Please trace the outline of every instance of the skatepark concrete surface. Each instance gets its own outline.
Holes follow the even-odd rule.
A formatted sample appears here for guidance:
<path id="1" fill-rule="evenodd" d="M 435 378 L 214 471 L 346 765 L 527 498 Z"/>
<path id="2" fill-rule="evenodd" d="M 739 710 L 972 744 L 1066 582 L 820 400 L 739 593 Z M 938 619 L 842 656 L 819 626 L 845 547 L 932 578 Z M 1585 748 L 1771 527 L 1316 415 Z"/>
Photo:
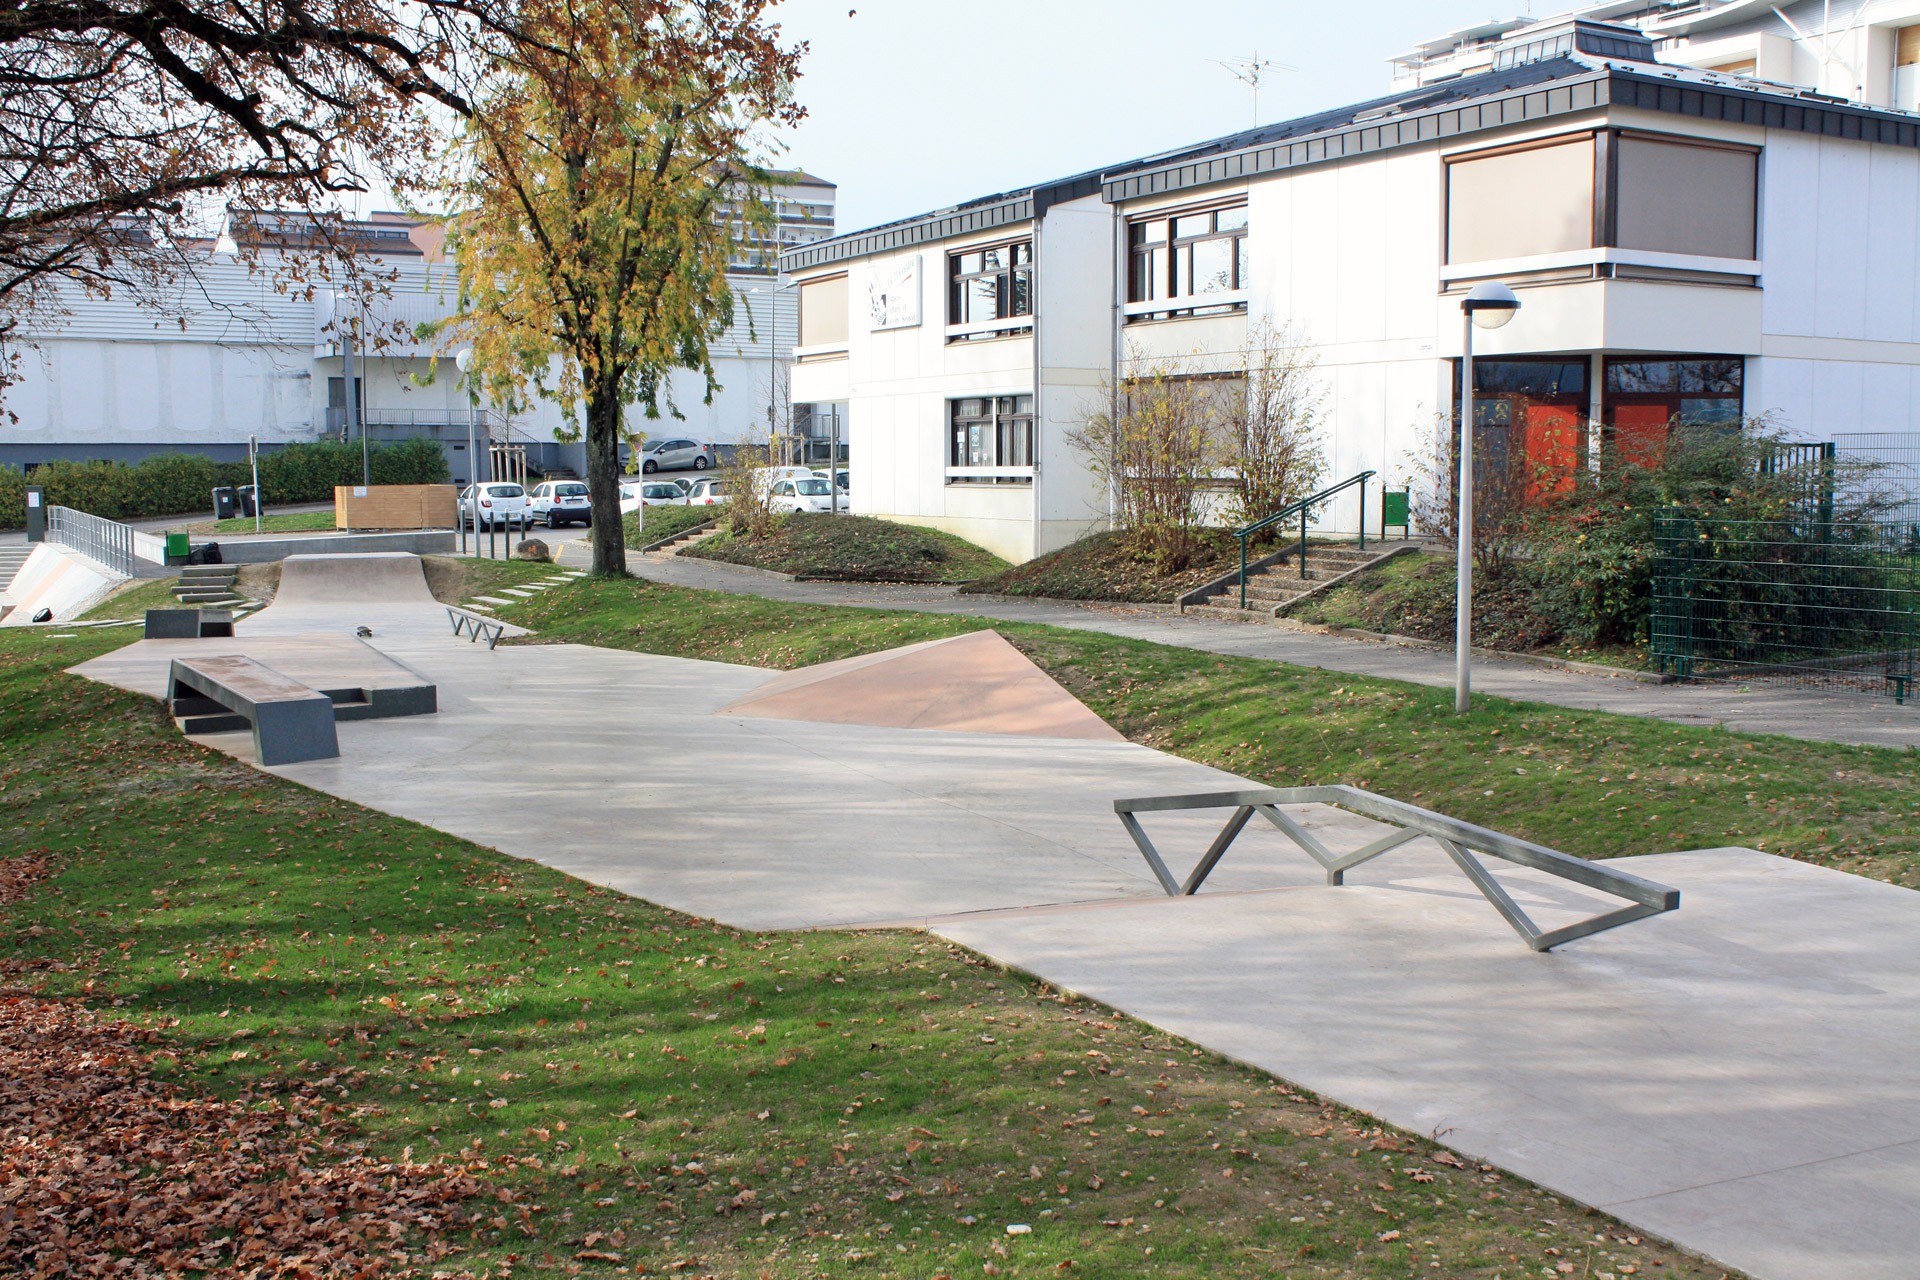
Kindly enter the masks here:
<path id="1" fill-rule="evenodd" d="M 774 719 L 725 711 L 781 677 L 765 670 L 576 646 L 483 647 L 452 638 L 442 610 L 436 626 L 375 622 L 371 645 L 439 686 L 438 715 L 340 724 L 340 758 L 273 768 L 275 774 L 682 911 L 752 929 L 914 924 L 1516 1173 L 1766 1280 L 1913 1280 L 1920 1264 L 1920 894 L 1744 849 L 1649 854 L 1616 865 L 1683 891 L 1681 909 L 1536 955 L 1431 843 L 1421 840 L 1354 870 L 1339 889 L 1279 833 L 1250 826 L 1196 898 L 1165 898 L 1112 812 L 1115 797 L 1230 789 L 1254 784 L 1129 742 Z M 1617 904 L 1574 885 L 1490 863 L 1543 928 Z M 1178 874 L 1209 844 L 1224 812 L 1147 814 L 1147 828 Z M 241 626 L 242 639 L 305 616 L 352 628 L 368 608 L 294 595 Z M 1383 828 L 1347 812 L 1307 805 L 1289 810 L 1335 851 L 1357 848 Z M 252 739 L 243 732 L 200 739 L 246 759 Z"/>
<path id="2" fill-rule="evenodd" d="M 288 556 L 281 564 L 279 584 L 271 605 L 246 619 L 236 630 L 246 637 L 265 635 L 354 634 L 363 626 L 372 631 L 375 639 L 405 636 L 424 638 L 452 632 L 446 606 L 431 595 L 419 555 L 403 552 Z M 526 635 L 526 629 L 505 625 L 505 635 Z"/>

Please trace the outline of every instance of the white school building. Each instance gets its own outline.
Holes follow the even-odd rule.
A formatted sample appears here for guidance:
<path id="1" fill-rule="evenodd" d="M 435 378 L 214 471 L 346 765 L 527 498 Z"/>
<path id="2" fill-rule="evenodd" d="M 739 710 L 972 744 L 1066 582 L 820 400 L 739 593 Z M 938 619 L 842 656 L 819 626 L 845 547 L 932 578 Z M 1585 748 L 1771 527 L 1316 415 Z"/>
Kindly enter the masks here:
<path id="1" fill-rule="evenodd" d="M 1805 437 L 1920 430 L 1920 117 L 1887 104 L 1843 101 L 1824 90 L 1660 61 L 1665 34 L 1577 16 L 1524 24 L 1474 45 L 1471 64 L 1414 78 L 1389 96 L 822 241 L 782 255 L 802 298 L 792 386 L 802 413 L 837 417 L 852 445 L 853 489 L 861 512 L 950 529 L 1017 561 L 1060 547 L 1107 521 L 1107 496 L 1065 439 L 1135 357 L 1189 357 L 1219 373 L 1237 366 L 1250 320 L 1270 320 L 1313 348 L 1324 384 L 1328 483 L 1371 469 L 1393 488 L 1407 480 L 1408 458 L 1456 398 L 1463 294 L 1480 280 L 1505 280 L 1524 302 L 1517 318 L 1476 340 L 1477 422 L 1509 425 L 1515 447 L 1572 453 L 1567 430 L 1629 442 L 1658 435 L 1670 421 L 1732 421 L 1765 414 Z M 1353 530 L 1360 518 L 1349 493 L 1322 517 L 1328 530 Z"/>

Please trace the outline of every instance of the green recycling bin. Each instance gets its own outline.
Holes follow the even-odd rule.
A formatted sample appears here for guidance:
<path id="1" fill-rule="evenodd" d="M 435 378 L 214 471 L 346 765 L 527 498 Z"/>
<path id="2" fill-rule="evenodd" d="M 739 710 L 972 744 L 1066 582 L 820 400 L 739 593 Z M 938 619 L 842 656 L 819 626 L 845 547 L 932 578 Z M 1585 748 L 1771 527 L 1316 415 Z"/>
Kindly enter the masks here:
<path id="1" fill-rule="evenodd" d="M 165 534 L 165 557 L 168 564 L 184 563 L 191 553 L 189 535 L 183 531 L 172 531 Z"/>

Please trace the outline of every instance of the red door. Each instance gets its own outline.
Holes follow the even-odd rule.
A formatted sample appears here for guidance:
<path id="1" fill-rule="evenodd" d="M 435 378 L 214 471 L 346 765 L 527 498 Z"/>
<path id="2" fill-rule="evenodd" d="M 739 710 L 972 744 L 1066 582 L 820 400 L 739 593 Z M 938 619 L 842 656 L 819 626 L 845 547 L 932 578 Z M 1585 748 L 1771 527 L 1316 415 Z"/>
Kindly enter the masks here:
<path id="1" fill-rule="evenodd" d="M 1543 494 L 1571 491 L 1581 462 L 1582 420 L 1573 409 L 1549 404 L 1533 403 L 1526 407 L 1524 423 L 1526 464 L 1529 470 L 1525 491 L 1527 500 L 1533 503 Z"/>
<path id="2" fill-rule="evenodd" d="M 1627 403 L 1616 405 L 1613 410 L 1613 442 L 1619 459 L 1644 467 L 1654 467 L 1660 463 L 1668 437 L 1673 408 L 1667 403 Z"/>

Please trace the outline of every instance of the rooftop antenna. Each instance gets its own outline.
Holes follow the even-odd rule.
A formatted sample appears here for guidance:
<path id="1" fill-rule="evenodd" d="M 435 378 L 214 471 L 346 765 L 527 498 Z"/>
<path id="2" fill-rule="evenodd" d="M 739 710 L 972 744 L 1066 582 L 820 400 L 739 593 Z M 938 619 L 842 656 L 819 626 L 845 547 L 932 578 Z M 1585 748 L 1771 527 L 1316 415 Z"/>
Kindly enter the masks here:
<path id="1" fill-rule="evenodd" d="M 1220 59 L 1215 62 L 1251 89 L 1253 104 L 1253 126 L 1258 127 L 1260 120 L 1259 99 L 1261 84 L 1270 71 L 1298 71 L 1296 66 L 1261 58 L 1257 50 L 1249 57 Z"/>

